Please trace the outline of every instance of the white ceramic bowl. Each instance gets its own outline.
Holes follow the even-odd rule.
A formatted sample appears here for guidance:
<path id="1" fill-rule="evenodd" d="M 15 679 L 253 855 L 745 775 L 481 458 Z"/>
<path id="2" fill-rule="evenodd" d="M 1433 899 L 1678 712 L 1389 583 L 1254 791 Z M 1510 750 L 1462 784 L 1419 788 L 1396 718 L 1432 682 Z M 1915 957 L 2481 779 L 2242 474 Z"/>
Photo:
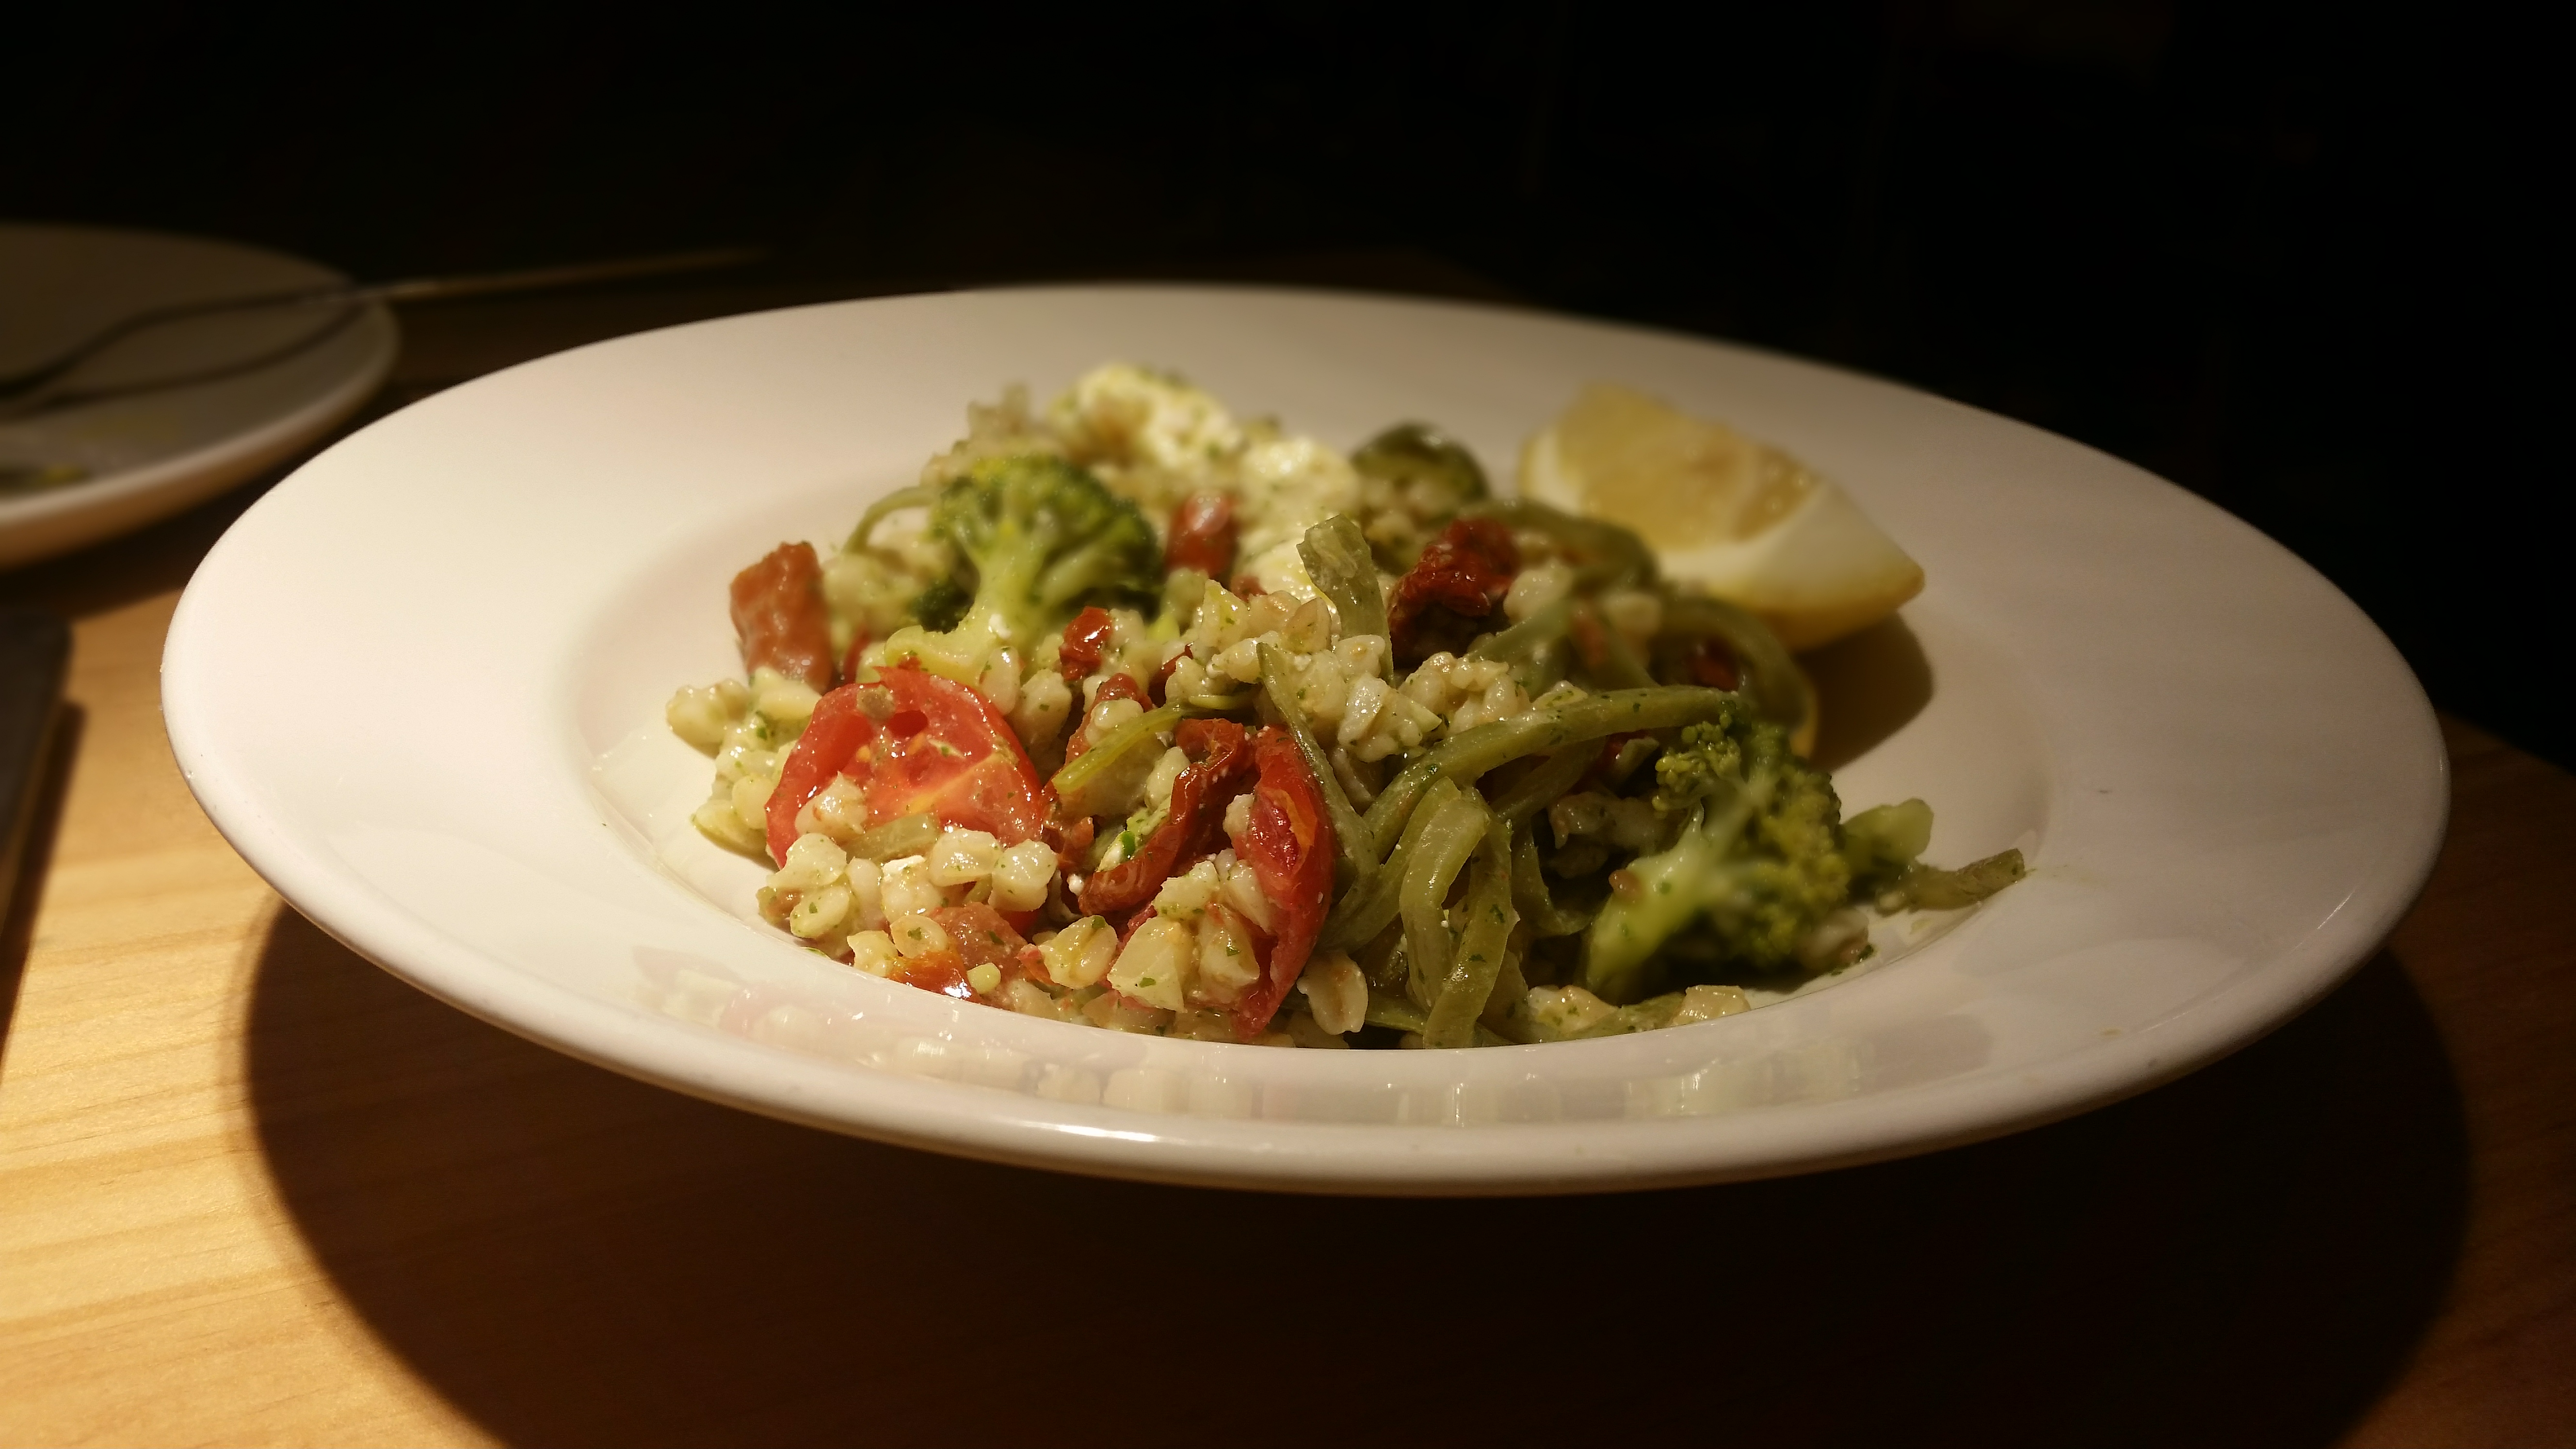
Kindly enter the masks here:
<path id="1" fill-rule="evenodd" d="M 1302 293 L 1136 288 L 950 294 L 774 312 L 641 335 L 539 361 L 433 397 L 335 446 L 262 499 L 213 550 L 180 604 L 163 665 L 169 733 L 192 787 L 226 837 L 296 906 L 360 953 L 466 1011 L 610 1068 L 779 1117 L 944 1151 L 1125 1177 L 1387 1193 L 1579 1190 L 1765 1176 L 1920 1151 L 2062 1117 L 2172 1078 L 2249 1041 L 2317 999 L 2372 950 L 2422 885 L 2446 817 L 2445 763 L 2428 703 L 2385 638 L 2319 576 L 2244 525 L 2137 469 L 2052 435 L 1885 383 L 1737 347 L 1529 313 Z M 784 538 L 828 539 L 961 431 L 964 406 L 1019 380 L 1044 393 L 1109 357 L 1175 365 L 1239 408 L 1346 445 L 1399 418 L 1435 420 L 1499 463 L 1589 379 L 1624 381 L 1783 445 L 1843 483 L 1927 568 L 1930 586 L 1903 614 L 1932 676 L 1929 702 L 1836 775 L 1851 807 L 1920 794 L 1939 814 L 1933 857 L 1951 862 L 2019 843 L 2035 874 L 1886 966 L 1739 1017 L 1623 1039 L 1463 1052 L 1303 1052 L 1130 1037 L 1013 1015 L 864 977 L 799 949 L 751 918 L 756 868 L 698 840 L 683 817 L 704 794 L 707 763 L 658 726 L 670 690 L 735 668 L 722 596 L 730 572 Z"/>

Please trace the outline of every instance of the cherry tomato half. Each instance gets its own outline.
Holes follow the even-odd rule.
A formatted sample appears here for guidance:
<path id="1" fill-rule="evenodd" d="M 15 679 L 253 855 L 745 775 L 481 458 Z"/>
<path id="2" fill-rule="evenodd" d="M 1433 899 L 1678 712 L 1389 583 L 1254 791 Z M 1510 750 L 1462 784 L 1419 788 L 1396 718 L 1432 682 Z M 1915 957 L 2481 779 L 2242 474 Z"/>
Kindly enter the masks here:
<path id="1" fill-rule="evenodd" d="M 845 685 L 825 695 L 783 767 L 766 809 L 770 853 L 781 861 L 796 838 L 795 816 L 840 774 L 859 782 L 871 825 L 926 811 L 943 825 L 987 831 L 1007 846 L 1036 838 L 1046 818 L 1040 780 L 1007 720 L 973 687 L 906 666 L 885 670 L 874 683 Z"/>

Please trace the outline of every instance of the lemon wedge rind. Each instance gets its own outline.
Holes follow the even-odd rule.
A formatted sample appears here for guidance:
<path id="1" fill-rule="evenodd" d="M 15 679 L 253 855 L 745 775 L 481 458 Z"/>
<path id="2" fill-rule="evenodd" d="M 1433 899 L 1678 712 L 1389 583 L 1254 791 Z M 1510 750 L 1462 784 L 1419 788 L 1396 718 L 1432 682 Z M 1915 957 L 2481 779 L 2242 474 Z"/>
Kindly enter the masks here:
<path id="1" fill-rule="evenodd" d="M 1522 495 L 1570 511 L 1601 517 L 1634 528 L 1655 548 L 1667 577 L 1694 583 L 1759 615 L 1791 650 L 1804 651 L 1832 642 L 1888 617 L 1923 589 L 1924 572 L 1836 483 L 1814 475 L 1793 506 L 1748 535 L 1710 539 L 1706 528 L 1677 528 L 1672 512 L 1692 496 L 1690 481 L 1677 479 L 1669 489 L 1631 478 L 1605 490 L 1566 456 L 1553 425 L 1532 438 L 1522 451 Z M 1693 535 L 1695 541 L 1677 545 L 1676 535 Z"/>

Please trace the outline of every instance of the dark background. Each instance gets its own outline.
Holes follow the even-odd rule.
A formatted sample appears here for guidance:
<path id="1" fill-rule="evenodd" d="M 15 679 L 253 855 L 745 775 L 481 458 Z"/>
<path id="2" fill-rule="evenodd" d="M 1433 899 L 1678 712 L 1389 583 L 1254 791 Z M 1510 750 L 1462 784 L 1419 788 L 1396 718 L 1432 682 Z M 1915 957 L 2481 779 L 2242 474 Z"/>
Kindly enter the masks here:
<path id="1" fill-rule="evenodd" d="M 8 36 L 17 141 L 0 151 L 0 215 L 209 232 L 301 252 L 365 277 L 508 266 L 748 241 L 777 248 L 767 274 L 855 294 L 1003 280 L 1145 275 L 1471 279 L 1540 304 L 1761 343 L 1888 375 L 2077 437 L 2182 482 L 2277 537 L 2342 585 L 2402 647 L 2437 700 L 2563 764 L 2576 759 L 2576 734 L 2541 684 L 2565 662 L 2565 559 L 2551 518 L 2569 469 L 2541 423 L 2564 392 L 2565 230 L 2555 37 L 2526 22 L 2430 6 L 1900 1 L 1658 12 L 1590 4 L 1059 7 L 1040 17 L 924 5 L 879 12 L 392 9 L 302 16 L 187 3 L 20 13 Z"/>

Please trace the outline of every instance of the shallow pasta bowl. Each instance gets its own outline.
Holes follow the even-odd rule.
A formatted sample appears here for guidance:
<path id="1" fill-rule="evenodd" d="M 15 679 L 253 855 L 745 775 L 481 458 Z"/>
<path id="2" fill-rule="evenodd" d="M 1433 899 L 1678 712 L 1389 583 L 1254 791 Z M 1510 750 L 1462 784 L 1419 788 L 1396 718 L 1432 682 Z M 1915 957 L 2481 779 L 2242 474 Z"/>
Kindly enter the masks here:
<path id="1" fill-rule="evenodd" d="M 164 658 L 164 708 L 180 765 L 217 827 L 292 904 L 361 954 L 459 1008 L 601 1066 L 762 1113 L 939 1151 L 1095 1173 L 1227 1185 L 1400 1194 L 1585 1190 L 1755 1177 L 1883 1158 L 1981 1138 L 2085 1110 L 2189 1071 L 2257 1037 L 2329 991 L 2391 929 L 2429 871 L 2445 819 L 2446 768 L 2429 705 L 2389 643 L 2332 586 L 2256 532 L 2148 474 L 2058 437 L 1882 382 L 1736 347 L 1531 313 L 1302 293 L 1089 287 L 917 297 L 765 313 L 642 335 L 547 358 L 435 396 L 344 440 L 261 499 L 213 550 L 182 599 Z M 1173 365 L 1241 408 L 1345 445 L 1396 419 L 1434 420 L 1498 463 L 1589 379 L 1631 384 L 1780 444 L 1843 483 L 1926 567 L 1930 583 L 1897 624 L 1828 662 L 1828 709 L 1880 720 L 1836 777 L 1849 807 L 1921 795 L 1939 815 L 1932 857 L 1950 863 L 2019 844 L 2035 873 L 1972 914 L 1911 922 L 1881 963 L 1740 1016 L 1628 1038 L 1458 1052 L 1306 1052 L 1127 1036 L 1014 1015 L 865 977 L 798 948 L 751 915 L 759 868 L 702 842 L 686 825 L 708 765 L 659 725 L 671 689 L 734 669 L 723 587 L 733 570 L 787 537 L 829 540 L 960 431 L 964 406 L 1018 380 L 1044 392 L 1109 357 Z M 1900 708 L 1837 697 L 1834 675 L 1902 684 Z"/>

